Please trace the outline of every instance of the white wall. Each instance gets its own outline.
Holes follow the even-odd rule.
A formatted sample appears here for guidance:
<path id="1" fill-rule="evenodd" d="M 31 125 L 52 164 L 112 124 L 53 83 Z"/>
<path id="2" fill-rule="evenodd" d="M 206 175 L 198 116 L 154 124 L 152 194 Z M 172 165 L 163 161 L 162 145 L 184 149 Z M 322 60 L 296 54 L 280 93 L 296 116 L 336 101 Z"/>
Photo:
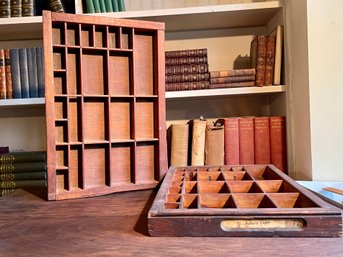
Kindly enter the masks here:
<path id="1" fill-rule="evenodd" d="M 312 152 L 312 170 L 313 180 L 338 180 L 343 181 L 343 169 L 342 165 L 343 159 L 343 71 L 343 67 L 342 63 L 343 57 L 343 17 L 342 13 L 343 7 L 343 1 L 339 0 L 323 0 L 317 1 L 311 0 L 307 0 L 308 28 L 308 52 L 310 95 L 311 138 Z"/>

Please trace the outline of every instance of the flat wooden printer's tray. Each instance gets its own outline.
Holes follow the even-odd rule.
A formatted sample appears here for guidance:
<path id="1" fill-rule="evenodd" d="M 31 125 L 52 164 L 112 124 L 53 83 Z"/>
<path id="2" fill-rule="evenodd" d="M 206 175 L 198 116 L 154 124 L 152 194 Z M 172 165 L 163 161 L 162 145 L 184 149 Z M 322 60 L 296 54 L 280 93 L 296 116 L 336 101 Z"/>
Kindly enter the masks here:
<path id="1" fill-rule="evenodd" d="M 150 236 L 282 236 L 313 237 L 337 237 L 342 235 L 342 215 L 341 210 L 325 202 L 276 168 L 272 165 L 248 165 L 244 166 L 214 166 L 192 167 L 172 167 L 168 172 L 160 188 L 148 215 L 149 230 Z"/>

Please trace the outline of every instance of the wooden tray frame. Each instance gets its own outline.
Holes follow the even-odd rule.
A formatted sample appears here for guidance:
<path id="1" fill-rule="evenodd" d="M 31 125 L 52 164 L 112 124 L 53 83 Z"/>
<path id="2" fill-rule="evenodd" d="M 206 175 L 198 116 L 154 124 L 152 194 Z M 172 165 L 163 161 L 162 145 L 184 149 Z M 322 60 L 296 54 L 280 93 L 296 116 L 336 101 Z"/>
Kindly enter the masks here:
<path id="1" fill-rule="evenodd" d="M 171 167 L 165 177 L 148 214 L 149 235 L 154 236 L 251 236 L 276 237 L 338 237 L 342 235 L 342 210 L 325 202 L 272 165 L 259 165 L 231 166 L 226 165 L 222 166 L 205 166 Z"/>
<path id="2" fill-rule="evenodd" d="M 48 200 L 55 200 L 93 196 L 116 192 L 154 188 L 167 170 L 165 110 L 165 84 L 164 75 L 165 71 L 164 50 L 164 23 L 141 21 L 94 16 L 54 13 L 46 11 L 43 15 L 43 36 L 45 71 L 48 185 Z"/>

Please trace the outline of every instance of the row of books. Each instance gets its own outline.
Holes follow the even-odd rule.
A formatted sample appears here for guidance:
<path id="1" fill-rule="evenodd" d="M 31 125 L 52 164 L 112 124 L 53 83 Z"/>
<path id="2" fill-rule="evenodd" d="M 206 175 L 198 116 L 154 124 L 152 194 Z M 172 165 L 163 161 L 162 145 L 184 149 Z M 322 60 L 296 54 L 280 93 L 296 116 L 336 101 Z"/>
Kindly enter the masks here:
<path id="1" fill-rule="evenodd" d="M 287 172 L 286 143 L 285 116 L 272 116 L 270 117 L 232 117 L 221 119 L 211 123 L 203 119 L 190 121 L 186 124 L 172 124 L 170 128 L 170 166 L 180 166 L 227 165 L 267 164 L 273 164 L 285 173 Z"/>
<path id="2" fill-rule="evenodd" d="M 95 13 L 114 12 L 118 12 L 125 11 L 125 4 L 124 0 L 83 0 L 83 4 L 85 5 L 86 9 L 86 13 Z"/>
<path id="3" fill-rule="evenodd" d="M 75 13 L 75 4 L 73 0 L 47 0 L 49 1 L 43 0 L 0 0 L 0 18 L 18 17 L 37 16 L 42 15 L 42 10 L 49 10 L 55 12 L 68 12 Z"/>
<path id="4" fill-rule="evenodd" d="M 43 50 L 40 46 L 35 48 L 24 48 L 4 49 L 0 49 L 0 99 L 23 98 L 29 98 L 44 97 L 45 93 L 43 58 Z"/>
<path id="5" fill-rule="evenodd" d="M 0 196 L 6 195 L 12 192 L 17 188 L 38 188 L 47 187 L 46 156 L 46 152 L 42 151 L 28 151 L 26 152 L 13 152 L 5 153 L 0 155 Z"/>

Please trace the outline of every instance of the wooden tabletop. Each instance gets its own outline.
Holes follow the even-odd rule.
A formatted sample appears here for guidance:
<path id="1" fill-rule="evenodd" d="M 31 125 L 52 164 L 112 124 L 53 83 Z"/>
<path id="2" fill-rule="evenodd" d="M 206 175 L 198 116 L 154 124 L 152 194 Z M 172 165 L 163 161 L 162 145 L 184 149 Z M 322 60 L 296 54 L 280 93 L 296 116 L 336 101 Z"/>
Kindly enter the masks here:
<path id="1" fill-rule="evenodd" d="M 113 194 L 105 196 L 73 200 L 53 201 L 46 201 L 37 194 L 19 189 L 9 195 L 0 198 L 0 256 L 153 256 L 252 256 L 256 257 L 263 256 L 343 256 L 343 238 L 265 238 L 195 237 L 191 238 L 161 237 L 151 237 L 147 235 L 147 214 L 155 195 L 154 190 L 148 190 Z"/>

